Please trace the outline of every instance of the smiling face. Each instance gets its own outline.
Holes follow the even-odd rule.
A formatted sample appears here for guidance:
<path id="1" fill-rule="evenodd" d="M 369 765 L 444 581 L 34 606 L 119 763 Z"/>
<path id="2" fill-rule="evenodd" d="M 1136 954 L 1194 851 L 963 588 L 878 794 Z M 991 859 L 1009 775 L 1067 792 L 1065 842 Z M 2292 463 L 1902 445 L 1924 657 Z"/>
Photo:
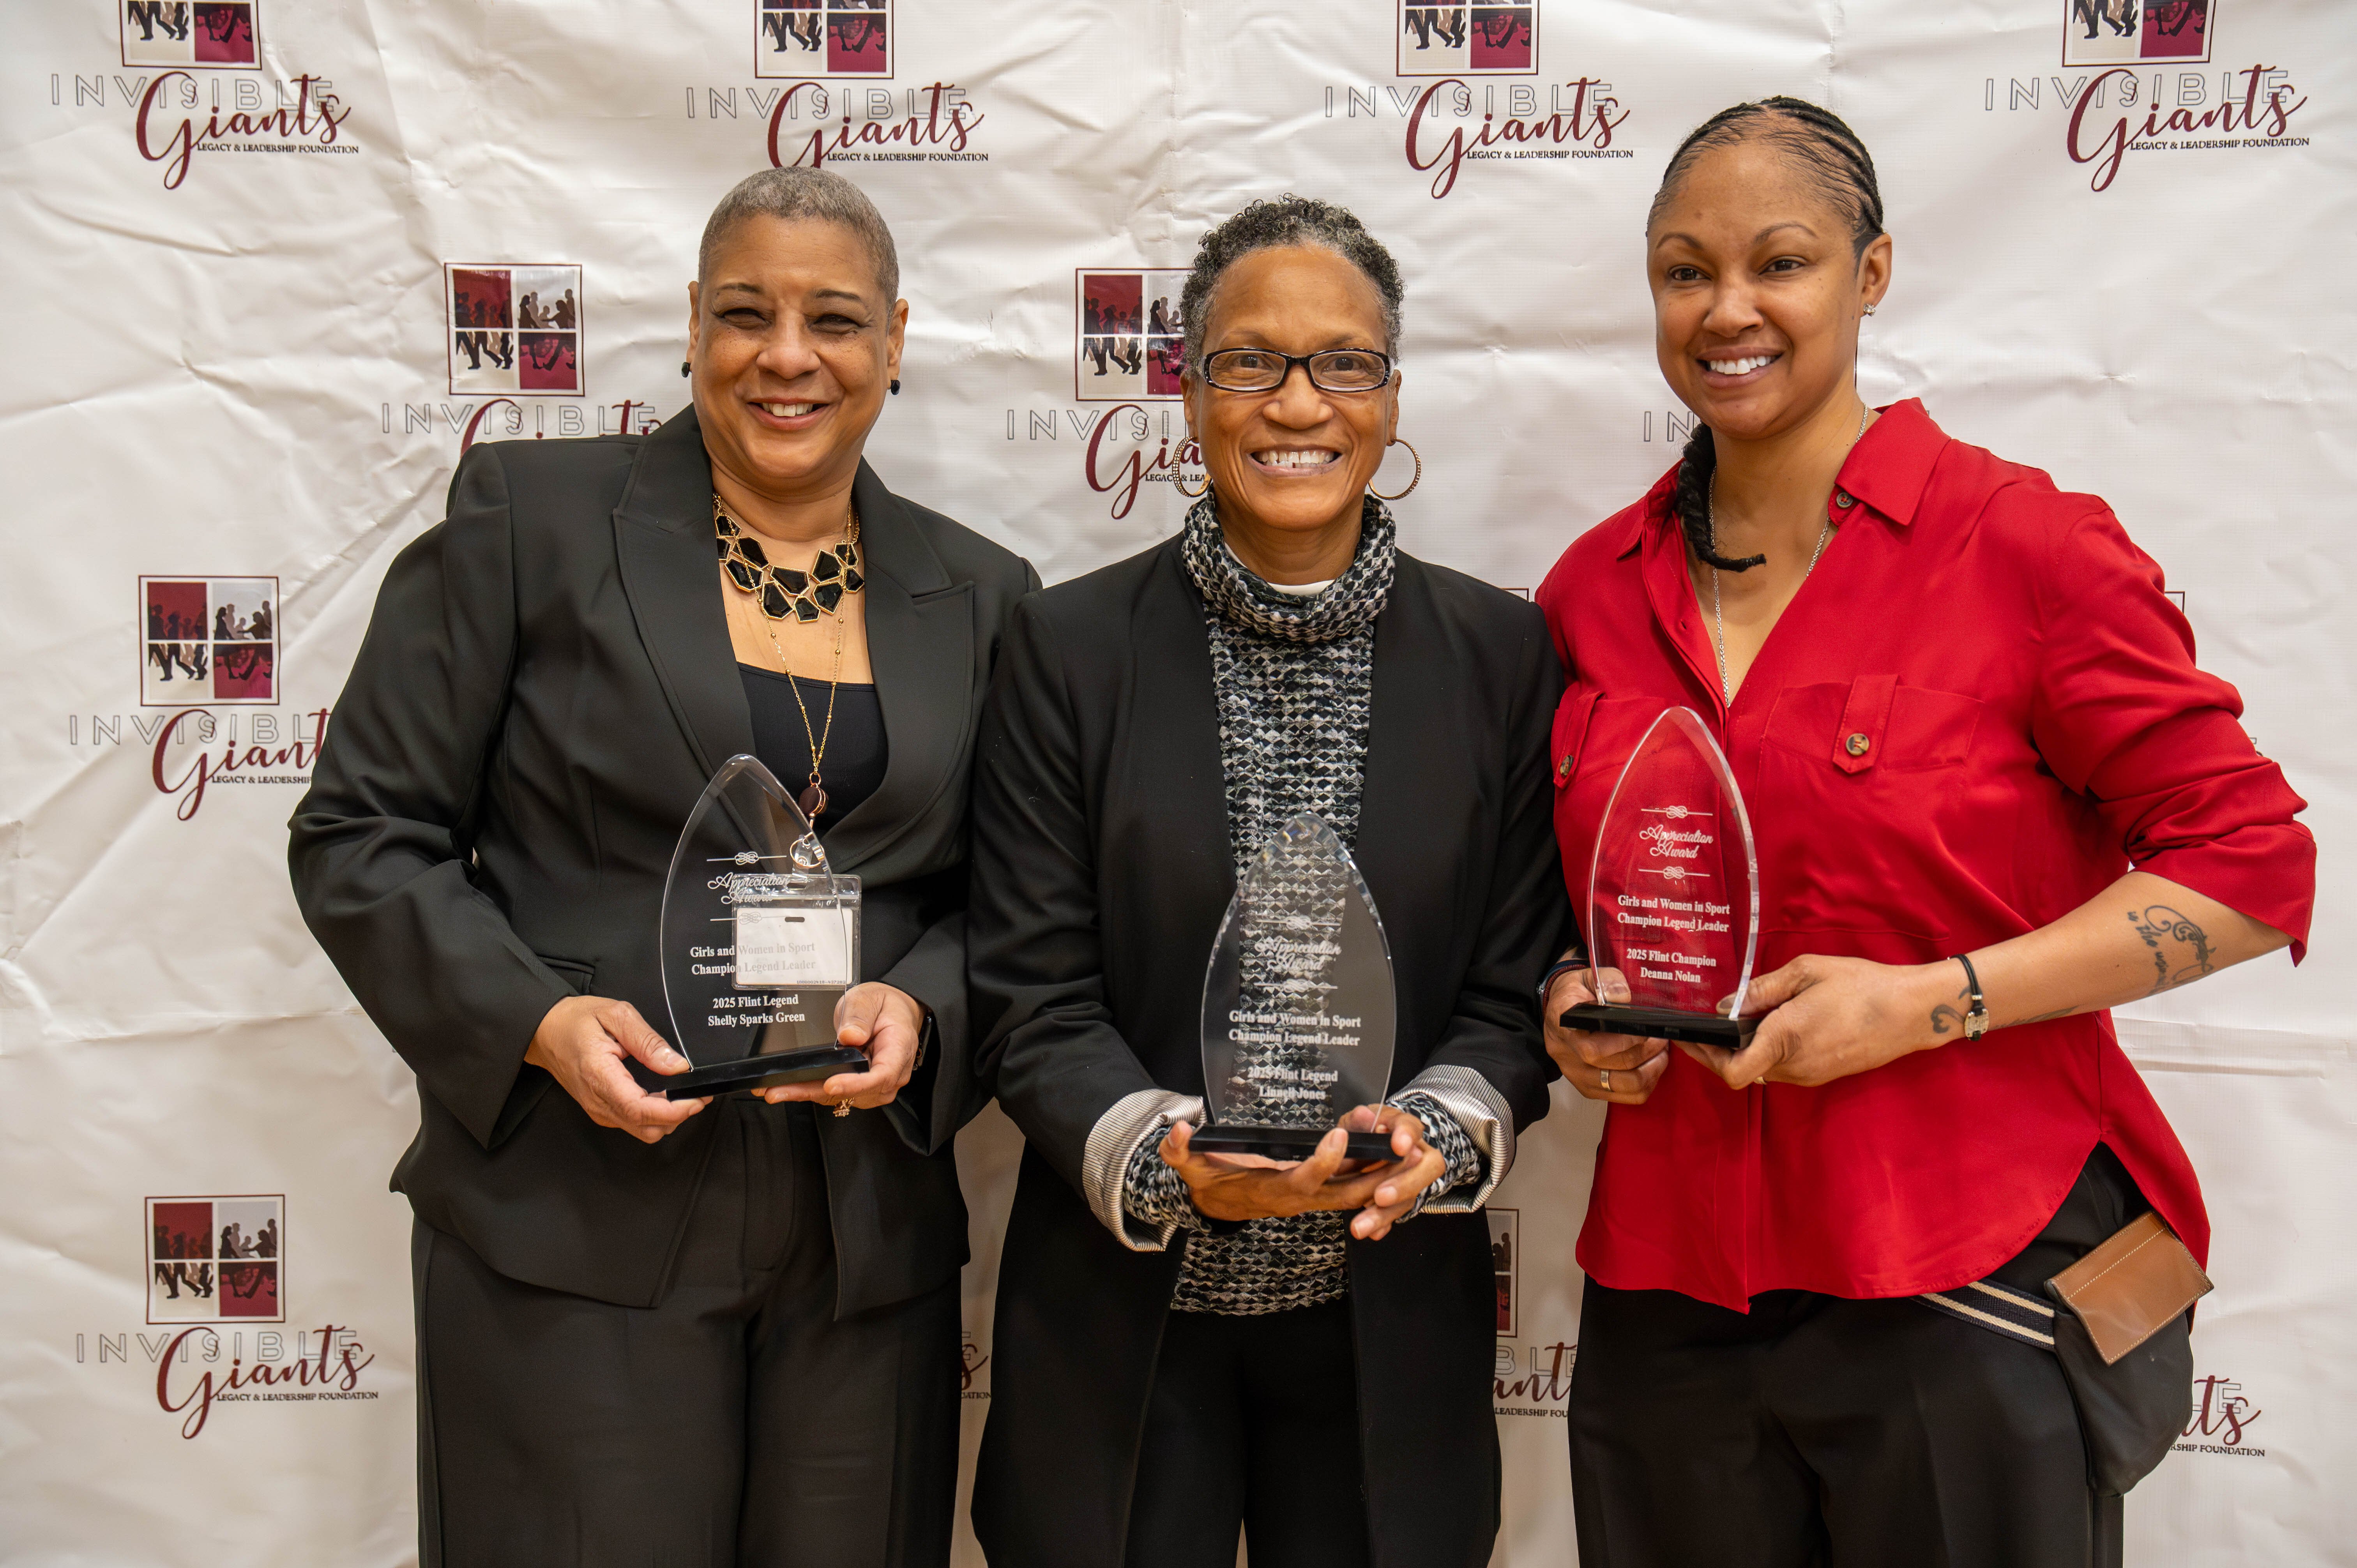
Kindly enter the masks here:
<path id="1" fill-rule="evenodd" d="M 1854 248 L 1849 218 L 1791 156 L 1768 141 L 1754 139 L 1708 152 L 1689 168 L 1648 227 L 1649 276 L 1655 308 L 1658 361 L 1672 389 L 1717 435 L 1754 441 L 1784 434 L 1832 404 L 1852 407 L 1858 323 L 1866 306 L 1880 299 L 1889 282 L 1891 241 L 1878 235 L 1860 255 Z"/>
<path id="2" fill-rule="evenodd" d="M 1293 367 L 1279 387 L 1265 392 L 1233 392 L 1210 387 L 1190 365 L 1182 379 L 1189 431 L 1200 444 L 1219 499 L 1222 522 L 1300 533 L 1358 520 L 1363 494 L 1396 428 L 1399 375 L 1374 392 L 1336 393 L 1314 387 L 1305 367 Z M 1222 273 L 1211 295 L 1203 352 L 1261 348 L 1297 357 L 1337 348 L 1389 351 L 1382 298 L 1374 285 L 1352 263 L 1320 247 L 1282 247 L 1253 252 Z"/>
<path id="3" fill-rule="evenodd" d="M 691 286 L 690 357 L 694 403 L 712 462 L 747 489 L 783 501 L 847 486 L 900 359 L 908 306 L 884 298 L 873 259 L 854 231 L 834 221 L 756 216 L 738 224 L 716 249 L 708 274 Z"/>

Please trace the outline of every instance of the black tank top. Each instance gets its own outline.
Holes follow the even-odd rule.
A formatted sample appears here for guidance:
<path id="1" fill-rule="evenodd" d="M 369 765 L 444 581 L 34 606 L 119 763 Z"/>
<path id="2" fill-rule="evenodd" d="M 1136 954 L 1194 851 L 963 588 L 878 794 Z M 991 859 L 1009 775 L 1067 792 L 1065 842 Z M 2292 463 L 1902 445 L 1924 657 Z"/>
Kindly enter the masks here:
<path id="1" fill-rule="evenodd" d="M 739 662 L 739 671 L 751 715 L 756 754 L 793 796 L 799 796 L 812 774 L 812 734 L 825 736 L 821 774 L 828 805 L 814 823 L 822 838 L 880 787 L 887 767 L 888 745 L 876 686 L 845 682 L 835 685 L 832 732 L 826 719 L 830 682 L 801 677 L 790 677 Z"/>

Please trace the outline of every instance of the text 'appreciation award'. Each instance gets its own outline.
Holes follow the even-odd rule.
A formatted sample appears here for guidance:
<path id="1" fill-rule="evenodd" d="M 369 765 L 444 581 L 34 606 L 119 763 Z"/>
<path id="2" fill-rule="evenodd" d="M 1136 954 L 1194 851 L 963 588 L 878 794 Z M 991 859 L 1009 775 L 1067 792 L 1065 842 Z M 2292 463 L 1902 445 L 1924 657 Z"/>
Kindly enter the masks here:
<path id="1" fill-rule="evenodd" d="M 1588 899 L 1591 992 L 1602 1001 L 1569 1007 L 1559 1020 L 1566 1027 L 1740 1047 L 1749 1040 L 1759 1020 L 1740 1015 L 1756 957 L 1760 903 L 1756 851 L 1742 796 L 1719 747 L 1697 713 L 1679 706 L 1663 713 L 1646 732 L 1620 776 L 1597 837 Z"/>
<path id="2" fill-rule="evenodd" d="M 1370 895 L 1334 829 L 1319 815 L 1305 811 L 1291 818 L 1265 841 L 1244 870 L 1211 950 L 1202 1007 L 1203 1071 L 1211 1121 L 1190 1137 L 1194 1150 L 1303 1160 L 1351 1109 L 1383 1100 L 1394 1056 L 1395 1004 L 1389 947 Z M 1351 1133 L 1348 1157 L 1375 1162 L 1394 1159 L 1387 1133 Z"/>
<path id="3" fill-rule="evenodd" d="M 834 1005 L 858 977 L 860 892 L 857 877 L 833 875 L 816 833 L 786 789 L 756 757 L 738 754 L 721 767 L 692 811 L 673 858 L 662 903 L 660 934 L 661 967 L 674 1046 L 695 1065 L 688 1073 L 641 1078 L 671 1099 L 694 1098 L 729 1088 L 762 1088 L 866 1070 L 866 1056 L 837 1044 Z"/>

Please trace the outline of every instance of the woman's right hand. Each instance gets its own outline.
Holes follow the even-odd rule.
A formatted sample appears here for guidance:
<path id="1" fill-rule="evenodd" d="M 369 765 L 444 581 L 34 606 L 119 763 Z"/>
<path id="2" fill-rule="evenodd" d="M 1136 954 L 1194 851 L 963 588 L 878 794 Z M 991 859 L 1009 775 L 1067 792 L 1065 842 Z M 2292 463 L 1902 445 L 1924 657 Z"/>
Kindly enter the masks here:
<path id="1" fill-rule="evenodd" d="M 1164 1160 L 1186 1181 L 1197 1209 L 1210 1219 L 1225 1221 L 1283 1217 L 1316 1210 L 1360 1209 L 1371 1205 L 1377 1191 L 1396 1171 L 1398 1162 L 1387 1161 L 1335 1179 L 1346 1160 L 1347 1133 L 1340 1126 L 1328 1132 L 1310 1158 L 1296 1163 L 1283 1163 L 1254 1155 L 1198 1154 L 1189 1148 L 1193 1125 L 1178 1121 L 1166 1135 L 1158 1149 Z"/>
<path id="2" fill-rule="evenodd" d="M 687 1070 L 693 1064 L 652 1030 L 631 1004 L 616 999 L 574 995 L 559 1002 L 544 1015 L 525 1053 L 524 1060 L 549 1072 L 597 1125 L 621 1130 L 647 1144 L 657 1143 L 710 1103 L 709 1098 L 673 1101 L 642 1088 L 623 1064 L 633 1058 L 658 1073 L 671 1075 Z"/>
<path id="3" fill-rule="evenodd" d="M 1573 1088 L 1585 1098 L 1621 1104 L 1643 1104 L 1665 1070 L 1670 1059 L 1667 1041 L 1566 1027 L 1559 1021 L 1566 1008 L 1600 1000 L 1589 987 L 1586 971 L 1573 970 L 1555 976 L 1543 1005 L 1544 1047 Z M 1596 972 L 1607 1003 L 1625 1004 L 1631 995 L 1624 976 L 1619 969 L 1604 968 Z"/>

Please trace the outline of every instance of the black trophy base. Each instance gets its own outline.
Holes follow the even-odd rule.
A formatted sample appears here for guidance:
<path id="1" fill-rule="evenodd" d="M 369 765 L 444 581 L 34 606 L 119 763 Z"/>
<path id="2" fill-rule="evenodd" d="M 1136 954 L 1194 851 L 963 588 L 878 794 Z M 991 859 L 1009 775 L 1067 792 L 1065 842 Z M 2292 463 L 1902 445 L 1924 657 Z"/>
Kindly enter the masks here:
<path id="1" fill-rule="evenodd" d="M 699 1098 L 737 1088 L 768 1088 L 826 1079 L 845 1071 L 866 1072 L 869 1062 L 864 1053 L 843 1047 L 817 1047 L 745 1058 L 694 1069 L 683 1074 L 667 1076 L 641 1075 L 651 1089 L 659 1083 L 666 1099 L 674 1100 Z"/>
<path id="2" fill-rule="evenodd" d="M 1672 1009 L 1587 1004 L 1571 1006 L 1560 1015 L 1559 1024 L 1569 1028 L 1712 1045 L 1735 1052 L 1749 1044 L 1760 1020 L 1758 1015 L 1732 1019 L 1722 1015 Z"/>
<path id="3" fill-rule="evenodd" d="M 1189 1148 L 1205 1153 L 1254 1155 L 1289 1163 L 1309 1159 L 1329 1129 L 1269 1127 L 1210 1123 L 1196 1129 L 1190 1136 Z M 1346 1158 L 1372 1162 L 1395 1160 L 1389 1133 L 1350 1133 Z"/>

